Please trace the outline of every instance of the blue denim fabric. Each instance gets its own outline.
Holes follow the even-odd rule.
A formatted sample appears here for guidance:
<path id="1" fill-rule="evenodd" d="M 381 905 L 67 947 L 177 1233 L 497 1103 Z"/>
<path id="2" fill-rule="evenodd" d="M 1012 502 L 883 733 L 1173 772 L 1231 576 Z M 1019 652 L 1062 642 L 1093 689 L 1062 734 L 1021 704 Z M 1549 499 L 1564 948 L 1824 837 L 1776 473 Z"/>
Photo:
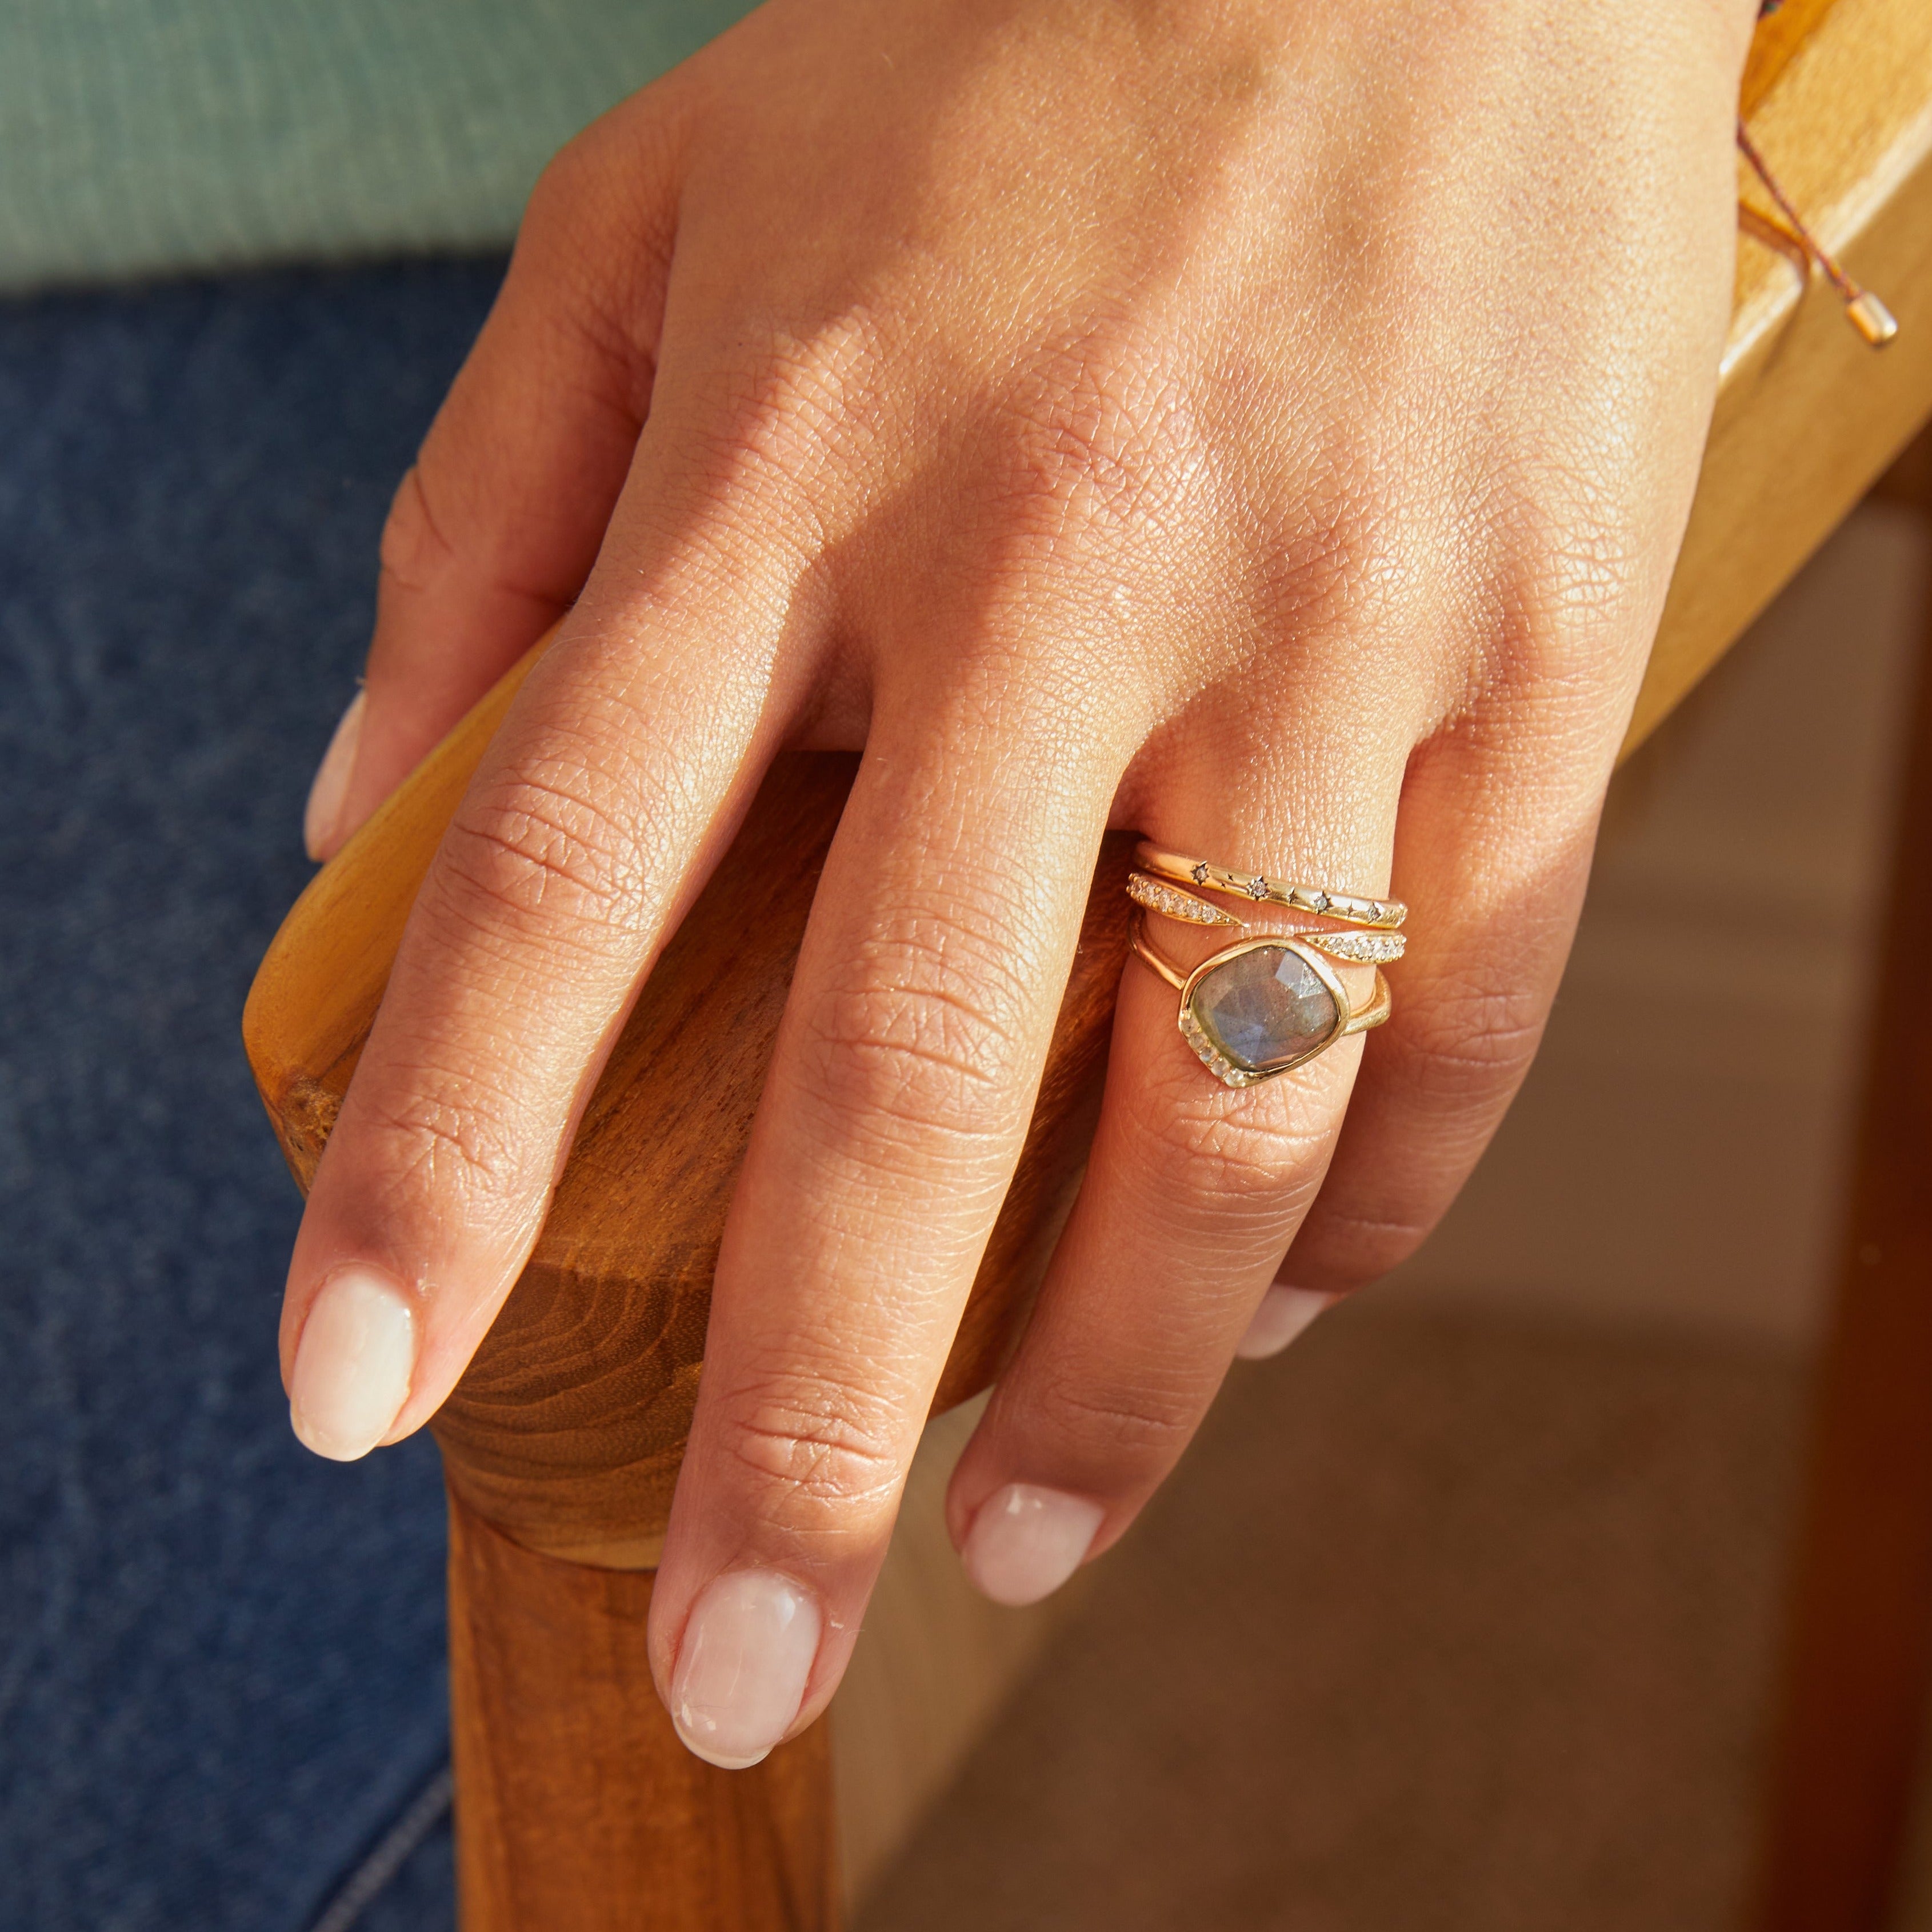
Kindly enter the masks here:
<path id="1" fill-rule="evenodd" d="M 274 1346 L 282 1271 L 298 1206 L 254 1096 L 238 1040 L 242 997 L 263 946 L 308 875 L 298 830 L 308 777 L 347 697 L 367 639 L 376 538 L 388 495 L 485 310 L 501 268 L 494 260 L 238 280 L 0 306 L 0 1928 L 14 1932 L 305 1932 L 389 1835 L 446 1762 L 440 1484 L 427 1440 L 339 1467 L 308 1456 L 289 1435 Z M 436 1832 L 352 1922 L 364 1932 L 434 1932 L 451 1922 L 446 1832 Z"/>

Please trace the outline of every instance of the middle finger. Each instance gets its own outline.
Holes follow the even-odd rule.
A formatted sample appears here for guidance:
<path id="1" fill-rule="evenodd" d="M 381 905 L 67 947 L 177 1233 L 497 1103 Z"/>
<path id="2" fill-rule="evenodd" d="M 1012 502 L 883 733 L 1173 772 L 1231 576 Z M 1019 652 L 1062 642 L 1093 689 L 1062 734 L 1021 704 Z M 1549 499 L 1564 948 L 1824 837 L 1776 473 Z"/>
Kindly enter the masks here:
<path id="1" fill-rule="evenodd" d="M 1079 693 L 1013 670 L 1013 652 L 974 650 L 934 659 L 964 664 L 942 692 L 880 692 L 867 752 L 824 874 L 719 1255 L 701 1390 L 652 1604 L 653 1665 L 680 1735 L 699 1755 L 730 1766 L 754 1762 L 822 1705 L 844 1669 L 940 1369 L 1023 1142 L 1119 768 L 1108 748 L 1121 728 Z"/>

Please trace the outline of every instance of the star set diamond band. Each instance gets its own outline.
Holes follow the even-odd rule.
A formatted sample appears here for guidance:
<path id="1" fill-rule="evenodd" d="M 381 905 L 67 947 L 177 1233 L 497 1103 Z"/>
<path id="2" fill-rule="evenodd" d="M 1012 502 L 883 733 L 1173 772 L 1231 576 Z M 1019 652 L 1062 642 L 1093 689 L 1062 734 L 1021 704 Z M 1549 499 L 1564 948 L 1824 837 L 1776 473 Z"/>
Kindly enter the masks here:
<path id="1" fill-rule="evenodd" d="M 1130 941 L 1135 954 L 1180 994 L 1178 1028 L 1190 1047 L 1222 1084 L 1239 1088 L 1270 1079 L 1308 1063 L 1340 1039 L 1380 1024 L 1389 1017 L 1393 999 L 1382 968 L 1402 958 L 1406 940 L 1398 931 L 1408 911 L 1401 902 L 1275 880 L 1258 873 L 1217 866 L 1142 843 L 1126 890 L 1138 908 Z M 1197 927 L 1234 929 L 1247 934 L 1186 973 L 1159 950 L 1147 935 L 1149 914 Z M 1199 892 L 1231 896 L 1344 922 L 1354 930 L 1311 927 L 1264 934 Z M 1376 968 L 1372 992 L 1364 1004 L 1356 1005 L 1331 962 Z"/>
<path id="2" fill-rule="evenodd" d="M 1255 903 L 1266 902 L 1354 925 L 1390 929 L 1400 927 L 1406 918 L 1407 908 L 1402 903 L 1275 880 L 1258 873 L 1220 866 L 1206 860 L 1185 856 L 1143 842 L 1137 849 L 1137 862 L 1145 872 L 1200 889 L 1243 897 Z"/>

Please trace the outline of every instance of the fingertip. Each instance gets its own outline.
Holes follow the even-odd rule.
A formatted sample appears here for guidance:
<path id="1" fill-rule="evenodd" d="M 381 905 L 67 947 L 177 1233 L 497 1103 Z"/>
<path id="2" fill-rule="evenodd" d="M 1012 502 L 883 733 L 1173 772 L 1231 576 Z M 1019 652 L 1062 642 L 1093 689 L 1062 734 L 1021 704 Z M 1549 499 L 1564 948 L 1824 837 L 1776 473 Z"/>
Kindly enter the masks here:
<path id="1" fill-rule="evenodd" d="M 976 1511 L 960 1554 L 969 1578 L 982 1594 L 1004 1606 L 1019 1607 L 1040 1601 L 1060 1588 L 1084 1562 L 1106 1513 L 1101 1505 L 1085 1498 L 1042 1486 L 1013 1483 L 996 1491 Z"/>
<path id="2" fill-rule="evenodd" d="M 366 710 L 367 690 L 358 688 L 340 718 L 313 779 L 305 807 L 303 829 L 304 845 L 310 859 L 320 862 L 331 856 L 340 842 L 340 820 L 357 761 Z"/>
<path id="3" fill-rule="evenodd" d="M 1250 1360 L 1267 1359 L 1283 1351 L 1339 1298 L 1277 1283 L 1269 1288 L 1234 1352 L 1238 1358 Z"/>
<path id="4" fill-rule="evenodd" d="M 411 1391 L 418 1344 L 414 1306 L 401 1286 L 376 1269 L 356 1264 L 330 1275 L 311 1303 L 301 1333 L 289 1379 L 291 1425 L 298 1439 L 314 1453 L 335 1462 L 358 1460 L 388 1438 Z"/>

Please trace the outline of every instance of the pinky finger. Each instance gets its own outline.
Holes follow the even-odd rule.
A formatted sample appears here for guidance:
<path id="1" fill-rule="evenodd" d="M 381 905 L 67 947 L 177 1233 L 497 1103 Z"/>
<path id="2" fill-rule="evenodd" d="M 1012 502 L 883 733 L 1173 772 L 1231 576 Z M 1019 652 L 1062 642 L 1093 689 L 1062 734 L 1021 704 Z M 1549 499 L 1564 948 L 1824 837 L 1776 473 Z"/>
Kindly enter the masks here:
<path id="1" fill-rule="evenodd" d="M 1450 1206 L 1498 1126 L 1532 1062 L 1564 968 L 1584 893 L 1610 754 L 1597 745 L 1538 742 L 1530 772 L 1508 734 L 1473 729 L 1431 741 L 1412 759 L 1399 821 L 1393 889 L 1412 908 L 1394 1016 L 1371 1042 L 1330 1170 L 1240 1352 L 1250 1356 L 1274 1353 L 1335 1299 L 1379 1277 L 1415 1251 Z"/>
<path id="2" fill-rule="evenodd" d="M 1254 1361 L 1269 1358 L 1286 1349 L 1340 1297 L 1278 1282 L 1269 1288 L 1235 1350 L 1238 1358 Z"/>

